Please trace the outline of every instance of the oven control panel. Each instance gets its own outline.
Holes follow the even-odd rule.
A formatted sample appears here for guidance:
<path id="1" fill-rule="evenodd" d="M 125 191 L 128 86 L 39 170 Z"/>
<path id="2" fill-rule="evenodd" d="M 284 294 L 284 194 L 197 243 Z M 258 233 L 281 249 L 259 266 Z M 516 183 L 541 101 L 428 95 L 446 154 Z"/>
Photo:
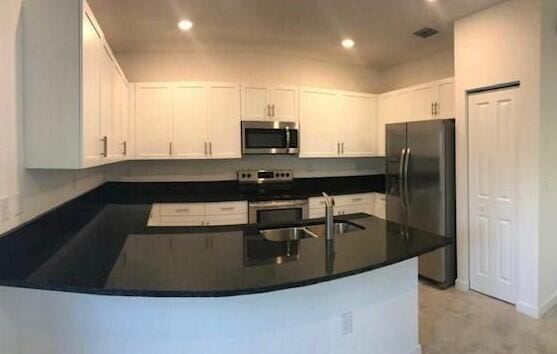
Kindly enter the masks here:
<path id="1" fill-rule="evenodd" d="M 243 170 L 238 172 L 238 179 L 239 183 L 252 183 L 263 184 L 268 183 L 289 182 L 294 179 L 293 172 L 292 170 Z"/>

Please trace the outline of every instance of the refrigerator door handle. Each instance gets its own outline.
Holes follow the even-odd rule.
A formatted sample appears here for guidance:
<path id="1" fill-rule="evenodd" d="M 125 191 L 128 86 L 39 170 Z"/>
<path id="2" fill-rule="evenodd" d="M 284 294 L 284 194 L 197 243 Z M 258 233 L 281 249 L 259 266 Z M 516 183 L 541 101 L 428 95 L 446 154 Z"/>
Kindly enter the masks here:
<path id="1" fill-rule="evenodd" d="M 402 207 L 404 208 L 406 207 L 405 203 L 404 188 L 404 169 L 406 157 L 406 148 L 402 148 L 399 169 L 399 194 Z"/>
<path id="2" fill-rule="evenodd" d="M 409 188 L 408 177 L 409 163 L 411 156 L 411 149 L 407 147 L 406 152 L 406 156 L 404 164 L 404 196 L 405 204 L 407 208 L 410 207 Z"/>

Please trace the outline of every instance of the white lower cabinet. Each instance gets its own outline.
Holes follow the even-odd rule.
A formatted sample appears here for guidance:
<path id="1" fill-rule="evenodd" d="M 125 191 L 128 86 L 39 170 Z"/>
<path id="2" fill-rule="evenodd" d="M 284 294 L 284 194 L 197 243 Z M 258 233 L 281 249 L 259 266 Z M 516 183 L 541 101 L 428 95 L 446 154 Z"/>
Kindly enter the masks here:
<path id="1" fill-rule="evenodd" d="M 377 193 L 363 193 L 359 194 L 355 194 L 332 196 L 335 202 L 334 213 L 336 216 L 360 213 L 364 213 L 382 218 L 384 218 L 385 211 L 384 204 L 384 195 Z M 313 197 L 309 199 L 309 218 L 321 218 L 325 216 L 325 204 L 322 197 Z M 379 202 L 379 206 L 377 206 L 376 200 L 381 198 L 379 197 L 383 195 L 383 203 Z"/>
<path id="2" fill-rule="evenodd" d="M 211 226 L 228 225 L 247 224 L 248 220 L 248 210 L 247 201 L 236 201 L 232 202 L 196 203 L 163 203 L 153 204 L 149 219 L 148 226 Z"/>

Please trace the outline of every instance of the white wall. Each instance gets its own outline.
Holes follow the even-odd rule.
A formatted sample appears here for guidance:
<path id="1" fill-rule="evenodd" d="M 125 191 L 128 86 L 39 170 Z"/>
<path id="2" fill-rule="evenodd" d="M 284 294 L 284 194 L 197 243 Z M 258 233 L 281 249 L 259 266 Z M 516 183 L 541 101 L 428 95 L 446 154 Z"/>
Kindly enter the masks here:
<path id="1" fill-rule="evenodd" d="M 0 199 L 9 198 L 10 217 L 8 222 L 0 223 L 0 234 L 17 225 L 96 186 L 105 180 L 101 169 L 95 169 L 78 172 L 58 171 L 38 171 L 24 170 L 23 165 L 22 130 L 22 111 L 24 107 L 22 100 L 22 85 L 21 6 L 22 0 L 1 0 L 0 5 L 0 180 Z"/>
<path id="2" fill-rule="evenodd" d="M 454 67 L 454 49 L 450 49 L 422 59 L 393 67 L 380 72 L 381 88 L 381 92 L 386 92 L 411 86 L 427 82 L 444 79 L 449 77 L 453 77 L 455 72 Z"/>
<path id="3" fill-rule="evenodd" d="M 541 93 L 540 140 L 540 230 L 539 250 L 540 262 L 540 307 L 543 312 L 557 303 L 557 234 L 555 230 L 555 220 L 557 212 L 557 95 L 557 0 L 544 0 L 542 11 Z"/>
<path id="4" fill-rule="evenodd" d="M 291 57 L 241 52 L 219 51 L 215 52 L 177 53 L 168 53 L 116 54 L 117 58 L 130 82 L 161 81 L 225 81 L 248 82 L 264 82 L 295 85 L 368 92 L 374 93 L 380 91 L 380 79 L 377 71 L 357 66 L 335 64 L 322 61 L 308 60 Z"/>
<path id="5" fill-rule="evenodd" d="M 519 118 L 518 136 L 516 142 L 519 148 L 518 193 L 519 215 L 519 272 L 518 276 L 519 290 L 517 307 L 520 311 L 535 315 L 539 307 L 538 239 L 539 229 L 539 130 L 540 104 L 540 0 L 510 0 L 460 20 L 455 23 L 455 46 L 457 158 L 457 184 L 458 284 L 464 288 L 468 288 L 468 209 L 467 104 L 465 90 L 517 80 L 521 81 L 517 114 Z"/>

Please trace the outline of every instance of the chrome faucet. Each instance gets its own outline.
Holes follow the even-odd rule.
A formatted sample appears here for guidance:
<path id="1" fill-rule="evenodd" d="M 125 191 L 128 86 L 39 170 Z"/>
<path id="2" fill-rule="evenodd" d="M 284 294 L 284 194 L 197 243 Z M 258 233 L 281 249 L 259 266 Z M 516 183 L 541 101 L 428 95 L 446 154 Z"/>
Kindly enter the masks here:
<path id="1" fill-rule="evenodd" d="M 325 213 L 326 223 L 325 227 L 326 231 L 326 240 L 333 240 L 334 238 L 334 199 L 330 197 L 326 193 L 322 193 L 325 203 Z"/>

